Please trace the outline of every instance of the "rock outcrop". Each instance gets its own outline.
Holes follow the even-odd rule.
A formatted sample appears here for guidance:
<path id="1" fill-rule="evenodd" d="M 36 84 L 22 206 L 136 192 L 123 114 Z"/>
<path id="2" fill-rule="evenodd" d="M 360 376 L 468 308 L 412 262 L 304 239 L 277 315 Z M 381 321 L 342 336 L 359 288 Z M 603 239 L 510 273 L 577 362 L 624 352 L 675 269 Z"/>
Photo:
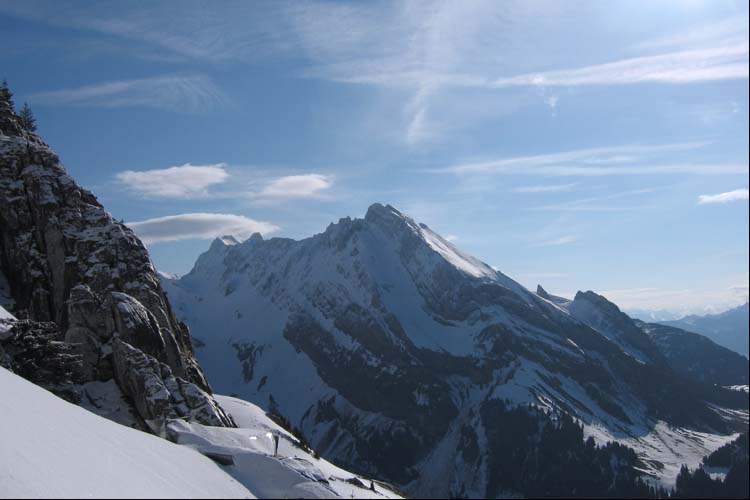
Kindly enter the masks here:
<path id="1" fill-rule="evenodd" d="M 5 276 L 14 305 L 13 313 L 20 319 L 1 340 L 4 363 L 26 376 L 68 398 L 85 397 L 85 383 L 114 380 L 145 422 L 176 417 L 194 419 L 207 425 L 232 425 L 231 421 L 211 397 L 208 383 L 194 356 L 188 328 L 175 318 L 145 247 L 129 228 L 113 219 L 91 192 L 79 186 L 66 172 L 58 157 L 38 135 L 25 130 L 9 102 L 0 98 L 0 274 Z M 44 351 L 51 353 L 49 359 L 42 359 Z"/>

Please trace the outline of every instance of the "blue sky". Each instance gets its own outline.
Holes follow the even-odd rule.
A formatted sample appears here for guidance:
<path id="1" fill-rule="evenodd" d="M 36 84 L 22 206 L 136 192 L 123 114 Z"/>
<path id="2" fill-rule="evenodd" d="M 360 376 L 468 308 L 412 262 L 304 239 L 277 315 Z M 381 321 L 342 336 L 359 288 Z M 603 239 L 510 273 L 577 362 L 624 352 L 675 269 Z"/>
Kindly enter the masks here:
<path id="1" fill-rule="evenodd" d="M 442 2 L 86 2 L 1 0 L 0 5 L 0 74 L 8 79 L 19 102 L 30 102 L 42 133 L 77 180 L 94 191 L 113 215 L 131 224 L 147 242 L 157 268 L 184 274 L 217 233 L 233 232 L 244 238 L 257 229 L 269 236 L 306 237 L 344 216 L 362 216 L 371 202 L 390 203 L 452 239 L 456 244 L 532 288 L 538 283 L 562 295 L 589 288 L 605 294 L 623 307 L 688 311 L 727 307 L 747 299 L 748 290 L 748 11 L 744 1 L 684 0 L 601 2 L 474 1 Z"/>

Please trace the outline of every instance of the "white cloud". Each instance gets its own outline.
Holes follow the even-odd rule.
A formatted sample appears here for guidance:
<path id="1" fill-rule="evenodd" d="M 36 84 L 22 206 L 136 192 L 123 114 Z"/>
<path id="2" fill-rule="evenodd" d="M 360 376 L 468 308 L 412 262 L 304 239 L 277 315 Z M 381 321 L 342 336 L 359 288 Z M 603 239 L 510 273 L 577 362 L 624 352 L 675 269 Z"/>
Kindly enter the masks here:
<path id="1" fill-rule="evenodd" d="M 333 178 L 329 176 L 318 174 L 306 174 L 302 175 L 294 175 L 277 178 L 272 180 L 257 194 L 257 198 L 261 201 L 286 200 L 293 199 L 320 198 L 324 191 L 328 190 L 333 184 Z"/>
<path id="2" fill-rule="evenodd" d="M 116 174 L 116 179 L 129 190 L 145 197 L 166 198 L 192 198 L 208 196 L 208 188 L 226 182 L 229 177 L 224 164 L 202 165 L 194 165 L 187 163 L 181 166 L 175 166 L 163 169 L 158 169 L 143 171 L 124 171 Z"/>
<path id="3" fill-rule="evenodd" d="M 444 239 L 448 241 L 448 242 L 455 243 L 459 240 L 459 237 L 455 235 L 451 234 L 448 234 L 444 236 Z"/>
<path id="4" fill-rule="evenodd" d="M 181 112 L 205 112 L 224 106 L 228 100 L 222 91 L 207 77 L 199 75 L 191 76 L 162 76 L 140 79 L 112 81 L 83 86 L 78 88 L 58 90 L 34 94 L 31 98 L 37 103 L 57 105 L 78 105 L 110 108 L 131 107 L 149 107 Z"/>
<path id="5" fill-rule="evenodd" d="M 569 183 L 567 184 L 545 185 L 523 186 L 515 188 L 512 191 L 516 193 L 543 193 L 554 192 L 569 191 L 578 184 L 576 183 Z"/>
<path id="6" fill-rule="evenodd" d="M 740 200 L 748 200 L 749 196 L 749 192 L 748 189 L 739 189 L 731 191 L 712 195 L 700 195 L 698 203 L 703 204 L 728 203 L 728 202 Z"/>
<path id="7" fill-rule="evenodd" d="M 568 245 L 577 241 L 576 237 L 572 235 L 566 235 L 560 237 L 540 242 L 534 245 L 535 246 L 543 247 Z"/>
<path id="8" fill-rule="evenodd" d="M 188 213 L 127 223 L 145 243 L 153 243 L 191 239 L 210 239 L 225 235 L 233 235 L 240 239 L 245 239 L 255 233 L 269 234 L 281 230 L 278 226 L 268 222 L 261 222 L 239 215 L 215 213 Z"/>

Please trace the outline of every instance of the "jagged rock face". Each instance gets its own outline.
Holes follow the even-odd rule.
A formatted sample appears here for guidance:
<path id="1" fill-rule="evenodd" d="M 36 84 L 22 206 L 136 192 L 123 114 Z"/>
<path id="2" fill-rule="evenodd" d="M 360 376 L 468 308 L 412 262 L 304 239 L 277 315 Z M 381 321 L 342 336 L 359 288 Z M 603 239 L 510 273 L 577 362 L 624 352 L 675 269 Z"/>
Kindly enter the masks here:
<path id="1" fill-rule="evenodd" d="M 199 402 L 199 392 L 208 402 L 210 389 L 203 373 L 194 356 L 188 328 L 175 318 L 144 246 L 129 228 L 113 220 L 91 192 L 79 187 L 65 171 L 57 156 L 37 135 L 25 131 L 8 103 L 0 100 L 0 273 L 6 278 L 17 316 L 39 324 L 30 330 L 48 331 L 50 323 L 59 331 L 56 340 L 72 349 L 78 360 L 78 382 L 117 380 L 126 396 L 132 399 L 144 420 L 177 415 L 194 417 L 212 425 L 230 424 L 215 403 Z M 140 390 L 160 384 L 169 388 L 168 397 L 159 404 L 147 405 Z M 149 361 L 131 364 L 132 356 L 114 356 L 115 346 L 129 345 Z M 23 337 L 16 333 L 4 341 L 6 356 L 19 349 L 10 345 Z M 160 367 L 157 371 L 138 373 L 139 368 L 155 364 Z M 49 381 L 49 385 L 60 386 L 63 380 Z"/>
<path id="2" fill-rule="evenodd" d="M 666 365 L 634 358 L 616 342 L 575 318 L 557 303 L 538 296 L 487 265 L 467 255 L 429 229 L 389 206 L 373 205 L 364 219 L 342 219 L 323 233 L 301 241 L 276 238 L 265 241 L 259 235 L 239 244 L 217 239 L 189 274 L 178 280 L 163 279 L 178 312 L 203 342 L 197 356 L 219 388 L 281 413 L 304 432 L 319 452 L 347 467 L 397 482 L 415 496 L 496 495 L 497 473 L 487 467 L 493 450 L 502 445 L 497 434 L 487 432 L 497 400 L 520 406 L 532 405 L 568 414 L 605 433 L 597 437 L 636 436 L 654 427 L 656 419 L 703 429 L 724 424 Z M 221 332 L 213 326 L 221 320 Z"/>
<path id="3" fill-rule="evenodd" d="M 140 416 L 148 423 L 154 422 L 157 427 L 167 419 L 180 418 L 193 419 L 206 425 L 219 426 L 233 426 L 231 419 L 212 398 L 194 384 L 174 376 L 169 366 L 164 363 L 160 363 L 153 357 L 117 338 L 112 341 L 112 355 L 116 381 L 124 392 L 131 395 Z"/>
<path id="4" fill-rule="evenodd" d="M 0 339 L 0 346 L 5 345 L 6 364 L 4 367 L 10 369 L 19 375 L 39 385 L 62 388 L 82 381 L 81 366 L 81 357 L 77 352 L 76 346 L 65 342 L 56 324 L 48 322 L 44 323 L 27 320 L 14 321 L 8 333 Z"/>

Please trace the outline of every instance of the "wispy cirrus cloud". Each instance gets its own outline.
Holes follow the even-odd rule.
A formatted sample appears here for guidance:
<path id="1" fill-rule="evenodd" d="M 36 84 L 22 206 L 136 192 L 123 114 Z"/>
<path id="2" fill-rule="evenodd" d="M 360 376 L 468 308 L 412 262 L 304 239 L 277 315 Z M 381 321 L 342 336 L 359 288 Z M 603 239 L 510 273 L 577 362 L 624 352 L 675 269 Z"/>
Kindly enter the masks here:
<path id="1" fill-rule="evenodd" d="M 201 75 L 183 76 L 168 75 L 139 79 L 110 81 L 73 88 L 43 92 L 32 95 L 30 99 L 37 103 L 53 105 L 73 105 L 112 108 L 129 107 L 144 107 L 165 109 L 171 111 L 198 113 L 213 110 L 223 106 L 228 102 L 228 98 L 213 82 L 210 78 Z"/>
<path id="2" fill-rule="evenodd" d="M 306 73 L 312 77 L 345 83 L 405 90 L 409 95 L 402 108 L 406 120 L 404 140 L 412 145 L 429 139 L 442 129 L 434 123 L 434 111 L 448 92 L 460 89 L 486 96 L 486 91 L 528 87 L 539 88 L 551 87 L 616 86 L 655 83 L 669 85 L 748 78 L 748 42 L 746 24 L 744 31 L 734 18 L 704 27 L 693 28 L 687 33 L 676 33 L 669 38 L 643 42 L 639 52 L 660 52 L 602 61 L 594 64 L 575 65 L 576 57 L 558 61 L 542 58 L 538 60 L 539 72 L 514 72 L 514 67 L 529 66 L 525 62 L 511 59 L 497 60 L 487 56 L 486 46 L 506 47 L 505 54 L 514 53 L 507 45 L 509 38 L 524 39 L 530 36 L 529 44 L 541 43 L 532 35 L 516 33 L 512 19 L 522 19 L 530 14 L 536 14 L 540 30 L 545 19 L 532 7 L 526 10 L 513 3 L 462 2 L 453 4 L 435 4 L 429 9 L 406 9 L 410 14 L 419 13 L 419 18 L 391 23 L 392 33 L 380 40 L 371 40 L 365 49 L 374 52 L 364 61 L 342 56 L 333 51 L 316 61 Z M 560 95 L 546 95 L 543 91 L 541 97 L 554 114 Z M 358 25 L 358 33 L 366 32 L 366 28 Z"/>
<path id="3" fill-rule="evenodd" d="M 631 145 L 582 149 L 537 155 L 506 157 L 484 161 L 459 163 L 445 167 L 428 169 L 428 173 L 461 175 L 482 174 L 517 174 L 555 176 L 595 176 L 618 175 L 664 174 L 712 174 L 743 173 L 748 171 L 747 165 L 737 164 L 712 164 L 687 161 L 680 163 L 674 161 L 666 162 L 664 158 L 666 154 L 696 150 L 705 146 L 707 142 L 687 142 L 656 145 Z"/>
<path id="4" fill-rule="evenodd" d="M 538 247 L 542 247 L 561 246 L 571 244 L 577 241 L 579 239 L 575 236 L 571 235 L 566 235 L 546 240 L 534 244 L 532 245 Z"/>
<path id="5" fill-rule="evenodd" d="M 546 193 L 568 191 L 574 188 L 578 183 L 568 183 L 566 184 L 547 184 L 543 185 L 523 186 L 514 188 L 511 192 L 520 193 L 528 193 L 532 194 L 537 193 Z"/>
<path id="6" fill-rule="evenodd" d="M 605 195 L 592 196 L 550 205 L 531 207 L 529 210 L 561 212 L 604 212 L 625 211 L 646 208 L 643 202 L 637 203 L 632 202 L 627 205 L 614 204 L 615 200 L 627 199 L 653 193 L 663 188 L 643 188 L 617 192 Z"/>
<path id="7" fill-rule="evenodd" d="M 147 244 L 171 241 L 178 241 L 192 239 L 210 239 L 225 235 L 233 235 L 240 239 L 245 239 L 255 233 L 268 234 L 280 231 L 279 227 L 269 222 L 258 221 L 241 215 L 217 213 L 187 213 L 131 222 L 127 224 Z"/>
<path id="8" fill-rule="evenodd" d="M 0 3 L 0 12 L 39 22 L 100 33 L 152 48 L 153 55 L 205 62 L 252 62 L 267 56 L 294 56 L 299 75 L 334 82 L 370 86 L 392 90 L 387 97 L 398 102 L 388 110 L 389 129 L 400 128 L 400 136 L 407 145 L 420 145 L 466 123 L 497 115 L 504 107 L 497 104 L 510 88 L 609 85 L 629 85 L 647 82 L 674 84 L 748 78 L 747 19 L 729 18 L 686 28 L 666 36 L 656 31 L 653 39 L 630 41 L 607 52 L 618 54 L 608 59 L 599 51 L 584 50 L 598 39 L 578 36 L 582 25 L 560 22 L 560 18 L 590 18 L 586 2 L 554 5 L 524 1 L 497 2 L 493 0 L 381 2 L 228 2 L 217 8 L 197 0 L 182 10 L 156 3 L 136 8 L 123 3 L 114 16 L 111 6 L 51 1 Z M 560 96 L 539 95 L 554 113 Z M 462 102 L 483 102 L 482 106 L 455 105 Z M 482 114 L 476 108 L 493 109 Z M 561 52 L 560 40 L 567 44 Z M 397 106 L 401 113 L 389 112 Z M 588 25 L 595 32 L 599 26 Z"/>
<path id="9" fill-rule="evenodd" d="M 160 169 L 141 171 L 127 170 L 116 174 L 116 179 L 130 191 L 148 198 L 190 198 L 207 197 L 209 188 L 226 182 L 230 178 L 225 164 L 199 165 L 187 164 Z"/>
<path id="10" fill-rule="evenodd" d="M 723 204 L 740 200 L 748 200 L 750 195 L 749 189 L 736 189 L 736 190 L 710 195 L 701 195 L 700 194 L 698 204 Z"/>
<path id="11" fill-rule="evenodd" d="M 683 84 L 716 80 L 748 78 L 748 44 L 747 42 L 729 46 L 700 50 L 679 51 L 657 55 L 632 58 L 601 64 L 569 69 L 537 72 L 499 78 L 488 82 L 488 86 L 500 88 L 515 86 L 543 86 L 620 85 L 644 83 Z"/>
<path id="12" fill-rule="evenodd" d="M 637 51 L 652 50 L 661 50 L 679 48 L 697 48 L 703 46 L 729 46 L 748 41 L 748 25 L 749 19 L 747 15 L 738 15 L 718 20 L 693 25 L 681 31 L 660 36 L 634 44 L 633 50 Z"/>

